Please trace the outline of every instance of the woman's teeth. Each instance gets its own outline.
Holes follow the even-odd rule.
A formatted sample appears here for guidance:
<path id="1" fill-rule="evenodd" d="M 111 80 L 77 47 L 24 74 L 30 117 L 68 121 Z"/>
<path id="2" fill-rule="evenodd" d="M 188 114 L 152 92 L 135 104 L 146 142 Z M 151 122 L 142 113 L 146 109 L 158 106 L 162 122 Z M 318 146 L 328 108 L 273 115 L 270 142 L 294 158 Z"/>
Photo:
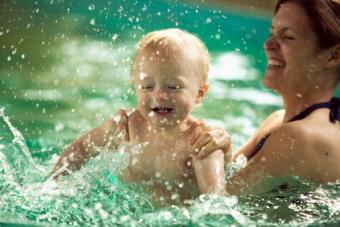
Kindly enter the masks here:
<path id="1" fill-rule="evenodd" d="M 268 67 L 274 67 L 276 68 L 284 66 L 284 63 L 281 61 L 274 59 L 269 59 L 268 62 Z"/>

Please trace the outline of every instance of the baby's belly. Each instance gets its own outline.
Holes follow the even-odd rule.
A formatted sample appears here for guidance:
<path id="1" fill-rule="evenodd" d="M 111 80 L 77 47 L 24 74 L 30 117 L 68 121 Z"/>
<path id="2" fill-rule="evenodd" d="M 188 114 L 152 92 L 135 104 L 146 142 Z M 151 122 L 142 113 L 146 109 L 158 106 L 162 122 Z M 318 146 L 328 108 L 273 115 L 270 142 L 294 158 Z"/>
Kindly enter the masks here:
<path id="1" fill-rule="evenodd" d="M 183 201 L 193 199 L 198 193 L 196 181 L 192 174 L 185 176 L 181 175 L 179 172 L 171 175 L 167 174 L 153 174 L 150 172 L 136 173 L 136 169 L 129 167 L 122 173 L 120 177 L 124 181 L 136 183 L 143 185 L 146 189 L 152 196 L 155 201 L 162 206 L 164 205 L 177 204 L 182 204 Z"/>

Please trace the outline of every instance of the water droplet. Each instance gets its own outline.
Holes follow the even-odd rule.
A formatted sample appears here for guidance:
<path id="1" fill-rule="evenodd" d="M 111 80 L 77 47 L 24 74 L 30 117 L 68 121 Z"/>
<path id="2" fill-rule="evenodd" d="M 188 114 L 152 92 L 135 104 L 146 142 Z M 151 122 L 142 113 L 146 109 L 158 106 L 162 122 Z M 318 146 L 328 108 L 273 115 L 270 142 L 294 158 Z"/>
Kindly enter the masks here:
<path id="1" fill-rule="evenodd" d="M 175 193 L 171 195 L 171 200 L 175 200 L 179 198 L 179 194 Z"/>
<path id="2" fill-rule="evenodd" d="M 206 21 L 207 25 L 208 24 L 212 22 L 212 19 L 211 18 L 207 18 Z"/>
<path id="3" fill-rule="evenodd" d="M 147 76 L 147 74 L 143 72 L 141 72 L 140 75 L 140 80 L 144 80 Z M 141 86 L 140 88 L 142 88 Z"/>
<path id="4" fill-rule="evenodd" d="M 7 61 L 11 61 L 12 60 L 11 56 L 8 56 L 7 59 Z"/>
<path id="5" fill-rule="evenodd" d="M 23 55 L 22 53 L 21 58 L 24 59 L 25 57 L 24 53 Z"/>
<path id="6" fill-rule="evenodd" d="M 93 17 L 90 21 L 91 26 L 92 25 L 95 25 L 95 19 Z"/>
<path id="7" fill-rule="evenodd" d="M 91 11 L 95 10 L 95 5 L 94 4 L 90 4 L 88 7 L 89 10 Z"/>

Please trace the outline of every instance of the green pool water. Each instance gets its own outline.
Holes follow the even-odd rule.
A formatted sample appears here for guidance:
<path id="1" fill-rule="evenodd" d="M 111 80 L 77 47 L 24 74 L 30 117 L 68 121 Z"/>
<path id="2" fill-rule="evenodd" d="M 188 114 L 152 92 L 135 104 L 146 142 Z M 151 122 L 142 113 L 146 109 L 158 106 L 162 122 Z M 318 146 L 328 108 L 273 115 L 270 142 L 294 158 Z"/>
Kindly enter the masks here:
<path id="1" fill-rule="evenodd" d="M 153 30 L 172 27 L 182 28 L 199 36 L 206 44 L 211 54 L 210 89 L 203 104 L 195 108 L 194 115 L 227 129 L 232 136 L 235 149 L 247 139 L 266 115 L 282 105 L 278 96 L 262 87 L 261 80 L 265 65 L 265 60 L 262 45 L 268 34 L 270 18 L 253 12 L 219 9 L 202 2 L 198 5 L 184 1 L 136 0 L 89 1 L 61 0 L 1 0 L 0 5 L 0 206 L 0 225 L 22 226 L 85 226 L 112 226 L 116 225 L 137 226 L 256 226 L 305 226 L 340 225 L 340 183 L 318 186 L 295 177 L 287 178 L 288 189 L 276 189 L 257 195 L 229 196 L 220 197 L 212 195 L 200 197 L 182 206 L 156 207 L 142 187 L 121 182 L 113 174 L 120 168 L 124 158 L 121 154 L 108 152 L 86 164 L 83 169 L 72 175 L 61 179 L 58 183 L 46 180 L 49 173 L 64 147 L 81 133 L 99 124 L 120 108 L 132 107 L 135 103 L 134 92 L 129 84 L 129 67 L 135 45 L 142 35 Z"/>

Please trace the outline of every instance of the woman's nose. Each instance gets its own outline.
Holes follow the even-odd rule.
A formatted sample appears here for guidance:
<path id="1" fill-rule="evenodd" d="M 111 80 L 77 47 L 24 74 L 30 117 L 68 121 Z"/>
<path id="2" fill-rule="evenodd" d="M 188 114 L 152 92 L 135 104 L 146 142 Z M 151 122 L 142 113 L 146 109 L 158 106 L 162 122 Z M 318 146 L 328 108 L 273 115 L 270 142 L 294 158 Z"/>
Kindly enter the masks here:
<path id="1" fill-rule="evenodd" d="M 268 51 L 269 50 L 278 50 L 280 47 L 280 45 L 276 37 L 272 35 L 272 36 L 269 37 L 264 44 L 264 49 Z"/>

